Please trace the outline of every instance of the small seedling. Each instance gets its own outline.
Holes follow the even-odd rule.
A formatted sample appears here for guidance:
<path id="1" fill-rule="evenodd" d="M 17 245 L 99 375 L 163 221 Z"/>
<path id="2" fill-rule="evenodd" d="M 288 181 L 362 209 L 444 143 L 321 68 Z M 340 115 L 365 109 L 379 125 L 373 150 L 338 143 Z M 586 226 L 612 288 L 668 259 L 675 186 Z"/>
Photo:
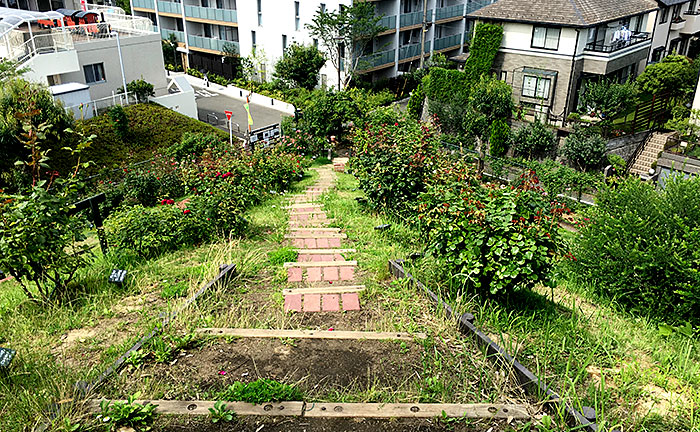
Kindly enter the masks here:
<path id="1" fill-rule="evenodd" d="M 303 397 L 303 393 L 296 387 L 270 379 L 259 379 L 250 383 L 236 382 L 223 391 L 218 394 L 218 399 L 222 399 L 228 401 L 240 401 L 258 404 L 267 402 L 288 401 L 300 401 Z"/>
<path id="2" fill-rule="evenodd" d="M 130 355 L 125 359 L 125 363 L 133 366 L 137 368 L 141 366 L 144 362 L 146 357 L 147 357 L 148 353 L 140 350 L 132 351 Z"/>
<path id="3" fill-rule="evenodd" d="M 101 413 L 97 418 L 107 427 L 109 431 L 114 431 L 123 426 L 131 427 L 141 431 L 147 431 L 151 429 L 151 425 L 154 419 L 156 406 L 150 403 L 143 405 L 134 402 L 139 394 L 129 396 L 126 402 L 120 402 L 102 401 L 100 405 L 101 409 Z"/>
<path id="4" fill-rule="evenodd" d="M 271 264 L 276 265 L 281 265 L 287 262 L 293 262 L 297 260 L 298 253 L 292 248 L 288 247 L 283 247 L 268 253 L 268 258 Z"/>
<path id="5" fill-rule="evenodd" d="M 213 408 L 209 408 L 212 423 L 218 423 L 219 421 L 226 422 L 230 422 L 235 419 L 235 414 L 233 410 L 229 409 L 223 401 L 217 401 Z"/>

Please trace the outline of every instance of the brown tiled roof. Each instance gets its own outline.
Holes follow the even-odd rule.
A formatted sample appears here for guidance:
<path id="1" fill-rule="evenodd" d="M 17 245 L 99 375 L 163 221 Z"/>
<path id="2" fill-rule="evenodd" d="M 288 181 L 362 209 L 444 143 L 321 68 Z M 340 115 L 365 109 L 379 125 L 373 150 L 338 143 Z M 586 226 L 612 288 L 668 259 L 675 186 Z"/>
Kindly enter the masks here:
<path id="1" fill-rule="evenodd" d="M 498 0 L 497 2 L 480 9 L 467 15 L 474 18 L 489 19 L 501 21 L 511 21 L 541 23 L 577 27 L 586 27 L 658 9 L 658 3 L 654 0 Z"/>

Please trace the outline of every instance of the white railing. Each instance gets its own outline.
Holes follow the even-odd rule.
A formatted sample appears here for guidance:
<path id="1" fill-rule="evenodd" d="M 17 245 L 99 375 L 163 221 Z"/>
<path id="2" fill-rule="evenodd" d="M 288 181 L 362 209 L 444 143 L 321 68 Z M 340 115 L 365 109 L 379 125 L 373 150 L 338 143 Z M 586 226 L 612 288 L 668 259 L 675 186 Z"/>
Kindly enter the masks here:
<path id="1" fill-rule="evenodd" d="M 157 31 L 151 20 L 145 17 L 138 17 L 130 15 L 126 15 L 110 13 L 104 13 L 104 18 L 107 23 L 111 24 L 114 29 L 125 32 L 146 33 L 153 33 Z"/>
<path id="2" fill-rule="evenodd" d="M 24 42 L 22 36 L 4 37 L 0 40 L 0 56 L 21 64 L 25 62 L 36 55 L 66 51 L 74 49 L 73 40 L 69 33 L 53 33 L 36 35 Z"/>
<path id="3" fill-rule="evenodd" d="M 133 92 L 131 93 L 118 93 L 104 98 L 88 101 L 90 102 L 65 107 L 66 111 L 71 113 L 78 119 L 82 118 L 85 119 L 94 117 L 117 105 L 124 106 L 132 105 L 138 103 L 136 96 Z"/>
<path id="4" fill-rule="evenodd" d="M 99 12 L 112 13 L 116 14 L 125 15 L 125 11 L 121 8 L 117 6 L 113 6 L 93 4 L 87 3 L 87 9 L 90 10 Z"/>

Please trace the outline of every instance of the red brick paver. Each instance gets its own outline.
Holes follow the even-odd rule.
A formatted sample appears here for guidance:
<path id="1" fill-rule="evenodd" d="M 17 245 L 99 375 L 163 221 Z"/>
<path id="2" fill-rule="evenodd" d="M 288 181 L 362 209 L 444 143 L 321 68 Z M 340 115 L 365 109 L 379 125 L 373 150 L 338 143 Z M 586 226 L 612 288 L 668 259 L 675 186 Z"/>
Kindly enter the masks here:
<path id="1" fill-rule="evenodd" d="M 322 297 L 322 304 L 324 312 L 331 312 L 340 310 L 339 301 L 339 296 L 336 294 L 324 294 Z"/>
<path id="2" fill-rule="evenodd" d="M 324 280 L 329 281 L 338 281 L 339 279 L 339 268 L 337 267 L 325 267 L 323 270 L 324 276 Z"/>
<path id="3" fill-rule="evenodd" d="M 285 312 L 291 311 L 295 311 L 297 312 L 301 311 L 301 306 L 302 294 L 295 294 L 293 295 L 289 295 L 285 296 L 285 301 L 284 308 Z"/>
<path id="4" fill-rule="evenodd" d="M 344 281 L 351 280 L 355 279 L 354 278 L 354 267 L 341 267 L 340 270 L 340 279 Z"/>
<path id="5" fill-rule="evenodd" d="M 288 274 L 288 282 L 300 282 L 303 280 L 302 275 L 302 268 L 288 268 L 287 272 Z"/>
<path id="6" fill-rule="evenodd" d="M 322 271 L 320 267 L 311 267 L 307 269 L 307 280 L 310 282 L 318 282 L 322 281 Z"/>
<path id="7" fill-rule="evenodd" d="M 303 308 L 304 312 L 320 312 L 321 296 L 320 294 L 305 294 L 303 297 Z"/>
<path id="8" fill-rule="evenodd" d="M 347 311 L 360 310 L 359 297 L 357 293 L 342 293 L 342 306 L 343 310 Z"/>

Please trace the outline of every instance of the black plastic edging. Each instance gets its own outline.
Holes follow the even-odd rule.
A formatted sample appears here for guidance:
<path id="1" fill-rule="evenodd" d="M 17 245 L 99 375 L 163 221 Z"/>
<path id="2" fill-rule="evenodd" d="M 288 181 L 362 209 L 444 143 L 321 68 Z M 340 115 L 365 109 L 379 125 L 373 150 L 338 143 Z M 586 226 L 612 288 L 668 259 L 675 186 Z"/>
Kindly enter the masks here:
<path id="1" fill-rule="evenodd" d="M 149 333 L 145 335 L 122 355 L 114 361 L 114 363 L 105 370 L 94 380 L 90 384 L 84 381 L 80 381 L 75 385 L 84 395 L 94 390 L 102 384 L 114 373 L 120 369 L 131 354 L 143 347 L 144 344 L 164 330 L 177 315 L 194 302 L 211 287 L 217 284 L 227 284 L 235 274 L 236 264 L 225 264 L 220 267 L 220 273 L 213 279 L 202 287 L 183 303 L 180 307 L 168 314 L 163 316 L 162 322 L 154 327 Z"/>
<path id="2" fill-rule="evenodd" d="M 505 368 L 509 368 L 513 370 L 521 387 L 531 395 L 539 397 L 545 394 L 550 401 L 558 405 L 567 415 L 570 421 L 574 423 L 584 431 L 597 432 L 598 428 L 597 424 L 589 420 L 579 412 L 569 403 L 559 396 L 559 394 L 552 390 L 541 380 L 482 332 L 473 324 L 474 316 L 470 313 L 465 313 L 457 318 L 459 330 L 464 334 L 471 335 L 479 346 L 486 349 L 488 358 Z M 424 291 L 433 302 L 444 308 L 450 318 L 456 319 L 453 308 L 403 268 L 404 260 L 389 260 L 389 272 L 397 278 L 405 278 L 410 280 L 419 288 Z"/>

